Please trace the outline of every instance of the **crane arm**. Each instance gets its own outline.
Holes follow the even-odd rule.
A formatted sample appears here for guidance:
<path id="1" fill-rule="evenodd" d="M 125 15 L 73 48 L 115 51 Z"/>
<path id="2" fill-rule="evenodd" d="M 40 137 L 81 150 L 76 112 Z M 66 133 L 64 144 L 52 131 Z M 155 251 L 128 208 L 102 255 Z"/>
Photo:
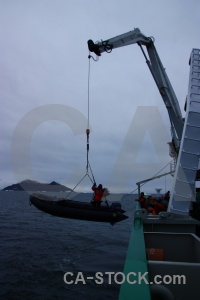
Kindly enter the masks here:
<path id="1" fill-rule="evenodd" d="M 170 121 L 173 140 L 177 149 L 179 147 L 182 136 L 183 127 L 184 123 L 178 101 L 170 82 L 165 70 L 160 59 L 154 44 L 154 41 L 152 37 L 146 37 L 141 31 L 137 28 L 132 31 L 126 33 L 107 40 L 95 43 L 91 40 L 88 40 L 88 47 L 90 52 L 94 52 L 97 56 L 101 56 L 101 53 L 105 52 L 110 53 L 113 49 L 133 44 L 137 44 L 139 45 L 146 60 L 148 66 L 161 95 L 168 111 Z M 142 46 L 145 46 L 148 54 L 147 56 Z"/>
<path id="2" fill-rule="evenodd" d="M 113 49 L 129 45 L 134 44 L 139 42 L 140 43 L 145 45 L 149 43 L 151 40 L 151 38 L 147 37 L 141 33 L 141 31 L 137 28 L 132 31 L 129 32 L 104 41 L 98 42 L 96 44 L 91 40 L 88 41 L 88 47 L 90 51 L 95 53 L 96 55 L 101 56 L 101 53 L 106 52 L 111 52 L 112 50 Z"/>

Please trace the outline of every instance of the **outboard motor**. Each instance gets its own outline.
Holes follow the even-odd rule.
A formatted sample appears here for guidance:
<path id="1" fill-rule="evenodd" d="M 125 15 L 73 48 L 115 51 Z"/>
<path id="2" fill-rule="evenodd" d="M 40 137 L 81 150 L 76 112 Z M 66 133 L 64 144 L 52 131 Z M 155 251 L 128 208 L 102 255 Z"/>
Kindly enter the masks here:
<path id="1" fill-rule="evenodd" d="M 111 211 L 112 210 L 116 210 L 116 211 L 124 213 L 125 212 L 121 207 L 121 203 L 117 202 L 113 202 L 110 206 Z"/>

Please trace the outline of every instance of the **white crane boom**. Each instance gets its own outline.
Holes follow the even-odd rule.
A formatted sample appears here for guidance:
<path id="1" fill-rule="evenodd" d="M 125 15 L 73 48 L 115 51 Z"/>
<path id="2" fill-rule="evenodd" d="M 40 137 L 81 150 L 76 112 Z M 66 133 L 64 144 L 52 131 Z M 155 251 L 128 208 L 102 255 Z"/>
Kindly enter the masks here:
<path id="1" fill-rule="evenodd" d="M 140 47 L 145 57 L 148 66 L 154 79 L 168 111 L 170 121 L 171 125 L 172 137 L 175 148 L 178 149 L 180 145 L 184 123 L 178 101 L 171 84 L 154 45 L 154 41 L 152 37 L 147 37 L 137 28 L 132 31 L 126 33 L 107 40 L 95 43 L 91 40 L 88 40 L 88 47 L 90 52 L 94 52 L 97 56 L 101 56 L 101 53 L 105 52 L 110 53 L 113 49 L 134 44 L 138 44 Z M 149 58 L 147 56 L 142 46 L 146 46 Z"/>

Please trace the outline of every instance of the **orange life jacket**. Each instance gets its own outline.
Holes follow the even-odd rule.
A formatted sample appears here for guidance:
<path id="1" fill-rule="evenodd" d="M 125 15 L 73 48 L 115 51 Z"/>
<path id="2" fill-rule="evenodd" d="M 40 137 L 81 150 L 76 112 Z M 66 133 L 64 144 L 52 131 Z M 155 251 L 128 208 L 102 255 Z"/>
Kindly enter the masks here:
<path id="1" fill-rule="evenodd" d="M 101 201 L 104 191 L 105 190 L 101 188 L 97 188 L 94 186 L 93 185 L 92 189 L 94 192 L 94 201 L 97 201 L 95 202 Z"/>

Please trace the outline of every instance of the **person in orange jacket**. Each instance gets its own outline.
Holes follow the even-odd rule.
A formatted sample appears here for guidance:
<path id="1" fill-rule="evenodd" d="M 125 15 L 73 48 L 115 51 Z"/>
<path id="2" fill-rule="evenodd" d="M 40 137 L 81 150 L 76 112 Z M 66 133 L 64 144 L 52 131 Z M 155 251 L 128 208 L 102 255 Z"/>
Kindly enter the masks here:
<path id="1" fill-rule="evenodd" d="M 94 192 L 93 203 L 95 207 L 99 207 L 101 204 L 101 200 L 103 196 L 104 192 L 104 188 L 103 188 L 102 184 L 99 184 L 97 188 L 96 183 L 94 183 L 92 187 L 92 189 Z"/>
<path id="2" fill-rule="evenodd" d="M 145 208 L 146 210 L 146 198 L 143 191 L 142 193 L 141 191 L 139 199 L 135 199 L 135 201 L 139 202 L 141 206 L 141 208 Z"/>

